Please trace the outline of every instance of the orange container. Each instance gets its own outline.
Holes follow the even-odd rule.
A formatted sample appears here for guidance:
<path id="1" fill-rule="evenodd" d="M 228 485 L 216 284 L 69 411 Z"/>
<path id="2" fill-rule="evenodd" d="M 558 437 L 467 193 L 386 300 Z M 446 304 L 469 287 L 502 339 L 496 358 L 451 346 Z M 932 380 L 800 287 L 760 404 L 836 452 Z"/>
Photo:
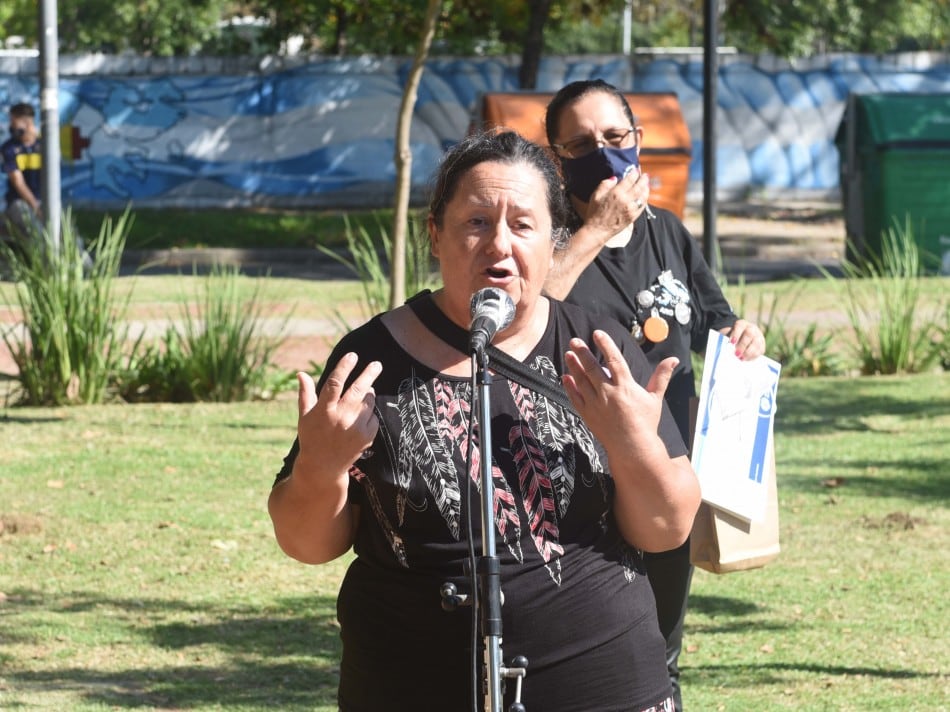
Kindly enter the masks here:
<path id="1" fill-rule="evenodd" d="M 625 94 L 639 125 L 645 130 L 640 153 L 640 161 L 644 171 L 651 176 L 650 203 L 669 210 L 682 219 L 685 211 L 691 147 L 688 128 L 683 118 L 676 93 L 629 93 Z M 475 125 L 486 129 L 496 127 L 509 128 L 516 131 L 526 138 L 542 145 L 548 145 L 544 128 L 544 115 L 547 104 L 553 99 L 555 93 L 539 92 L 490 92 L 481 95 Z"/>

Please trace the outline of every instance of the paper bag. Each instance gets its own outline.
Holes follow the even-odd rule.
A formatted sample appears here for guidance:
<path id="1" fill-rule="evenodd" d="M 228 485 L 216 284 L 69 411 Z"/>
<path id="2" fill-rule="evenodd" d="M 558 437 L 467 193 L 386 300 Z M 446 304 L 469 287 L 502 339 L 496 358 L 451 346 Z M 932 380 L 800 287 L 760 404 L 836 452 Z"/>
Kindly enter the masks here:
<path id="1" fill-rule="evenodd" d="M 690 536 L 690 557 L 693 565 L 714 573 L 724 573 L 762 567 L 777 557 L 780 551 L 779 534 L 779 518 L 774 447 L 770 437 L 767 456 L 767 466 L 762 478 L 768 480 L 766 513 L 763 522 L 750 522 L 703 502 L 699 507 Z"/>

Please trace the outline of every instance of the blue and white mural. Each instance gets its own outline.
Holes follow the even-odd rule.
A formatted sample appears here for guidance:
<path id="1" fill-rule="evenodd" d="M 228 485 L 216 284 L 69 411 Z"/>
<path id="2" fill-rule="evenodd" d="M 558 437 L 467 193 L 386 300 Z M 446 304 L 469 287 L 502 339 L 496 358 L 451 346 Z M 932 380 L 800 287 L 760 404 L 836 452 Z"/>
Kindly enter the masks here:
<path id="1" fill-rule="evenodd" d="M 318 59 L 271 67 L 239 67 L 208 59 L 64 58 L 60 62 L 60 121 L 83 145 L 74 158 L 64 155 L 62 174 L 64 203 L 87 207 L 252 206 L 335 208 L 376 207 L 391 203 L 395 173 L 393 154 L 397 113 L 410 60 L 397 58 Z M 838 193 L 839 165 L 834 139 L 849 91 L 950 92 L 950 62 L 945 55 L 882 56 L 827 56 L 794 65 L 773 59 L 724 57 L 719 69 L 717 179 L 722 196 L 752 192 Z M 425 68 L 411 132 L 414 195 L 420 198 L 443 151 L 467 132 L 481 92 L 517 90 L 517 65 L 507 58 L 433 58 Z M 632 92 L 676 92 L 692 138 L 689 194 L 700 195 L 702 178 L 702 57 L 629 61 L 621 56 L 545 58 L 539 76 L 539 91 L 553 91 L 575 79 L 600 77 Z M 0 108 L 18 101 L 38 102 L 37 59 L 0 58 Z"/>

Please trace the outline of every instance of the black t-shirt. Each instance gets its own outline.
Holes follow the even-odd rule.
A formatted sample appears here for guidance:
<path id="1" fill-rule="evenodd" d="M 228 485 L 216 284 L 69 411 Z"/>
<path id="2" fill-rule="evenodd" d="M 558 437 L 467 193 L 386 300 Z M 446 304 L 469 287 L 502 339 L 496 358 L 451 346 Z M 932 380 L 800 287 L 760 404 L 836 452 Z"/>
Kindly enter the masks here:
<path id="1" fill-rule="evenodd" d="M 566 299 L 596 314 L 610 316 L 635 334 L 652 315 L 667 321 L 669 333 L 666 339 L 656 344 L 644 338 L 640 345 L 653 367 L 668 356 L 679 357 L 679 364 L 668 388 L 666 398 L 684 440 L 688 440 L 689 401 L 696 393 L 690 357 L 690 351 L 701 352 L 705 349 L 709 329 L 716 330 L 733 325 L 737 318 L 724 296 L 698 245 L 683 224 L 669 211 L 654 207 L 655 220 L 642 213 L 635 223 L 633 236 L 625 246 L 617 248 L 605 247 L 580 276 Z"/>
<path id="2" fill-rule="evenodd" d="M 472 593 L 464 567 L 468 555 L 466 529 L 470 521 L 476 554 L 481 550 L 480 488 L 465 474 L 468 451 L 479 454 L 477 439 L 470 439 L 471 380 L 435 373 L 406 354 L 377 317 L 345 337 L 331 354 L 325 373 L 349 350 L 361 355 L 356 374 L 372 359 L 382 360 L 384 370 L 374 385 L 380 428 L 373 444 L 351 468 L 349 497 L 360 509 L 355 554 L 339 593 L 337 609 L 343 643 L 339 700 L 342 711 L 470 710 L 470 607 L 450 613 L 440 609 L 440 586 L 452 581 L 462 593 Z M 663 640 L 658 629 L 652 591 L 642 569 L 642 555 L 623 541 L 612 513 L 614 487 L 603 448 L 575 413 L 529 388 L 496 375 L 490 393 L 495 528 L 503 594 L 503 659 L 507 665 L 516 654 L 529 660 L 522 698 L 528 708 L 551 712 L 587 709 L 628 711 L 648 707 L 670 695 Z M 553 302 L 547 331 L 525 363 L 558 384 L 569 339 L 576 335 L 589 340 L 594 326 L 589 315 L 574 306 Z M 636 379 L 644 385 L 651 371 L 642 353 L 626 332 L 615 325 L 604 328 L 621 347 Z M 666 408 L 659 429 L 671 456 L 685 455 L 685 447 Z M 288 456 L 280 477 L 289 473 L 297 447 Z M 509 688 L 504 707 L 514 699 Z"/>

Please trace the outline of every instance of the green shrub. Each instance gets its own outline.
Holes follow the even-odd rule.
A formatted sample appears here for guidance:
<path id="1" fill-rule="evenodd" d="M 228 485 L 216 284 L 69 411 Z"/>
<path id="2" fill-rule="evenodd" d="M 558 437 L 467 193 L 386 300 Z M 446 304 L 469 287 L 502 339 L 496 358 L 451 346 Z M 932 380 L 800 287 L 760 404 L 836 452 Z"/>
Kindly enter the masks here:
<path id="1" fill-rule="evenodd" d="M 944 304 L 943 318 L 941 323 L 936 328 L 934 333 L 933 344 L 936 359 L 944 371 L 950 370 L 950 300 Z"/>
<path id="2" fill-rule="evenodd" d="M 129 299 L 117 301 L 112 291 L 132 220 L 128 210 L 114 222 L 109 217 L 103 221 L 98 237 L 90 244 L 91 257 L 86 254 L 74 229 L 69 210 L 64 214 L 61 244 L 56 244 L 45 232 L 17 242 L 15 247 L 0 243 L 0 249 L 15 282 L 17 300 L 23 316 L 23 323 L 4 332 L 3 339 L 17 367 L 19 392 L 14 394 L 14 400 L 23 405 L 98 404 L 111 396 L 111 378 L 138 345 L 133 342 L 129 347 L 123 319 Z"/>
<path id="3" fill-rule="evenodd" d="M 818 334 L 818 324 L 810 323 L 802 330 L 793 330 L 788 324 L 786 315 L 794 309 L 804 286 L 802 282 L 795 282 L 783 293 L 769 293 L 770 301 L 766 302 L 766 293 L 760 291 L 756 307 L 746 318 L 757 324 L 762 331 L 766 342 L 766 355 L 782 364 L 782 377 L 837 375 L 845 371 L 841 356 L 834 350 L 834 333 Z M 746 296 L 741 283 L 737 302 L 740 314 L 745 314 Z"/>
<path id="4" fill-rule="evenodd" d="M 242 299 L 238 288 L 241 277 L 239 267 L 215 266 L 203 281 L 196 295 L 197 309 L 192 309 L 186 300 L 180 311 L 179 327 L 168 327 L 159 344 L 148 345 L 123 376 L 122 394 L 129 401 L 160 401 L 183 402 L 201 401 L 228 402 L 270 397 L 293 377 L 288 374 L 276 374 L 272 366 L 272 357 L 281 344 L 291 314 L 285 315 L 273 334 L 267 334 L 260 296 L 262 282 L 257 282 L 249 300 Z"/>
<path id="5" fill-rule="evenodd" d="M 782 375 L 788 377 L 798 377 L 838 375 L 844 372 L 845 368 L 840 357 L 833 349 L 834 334 L 817 335 L 817 323 L 811 323 L 801 332 L 789 332 L 782 329 L 776 330 L 771 342 L 773 358 L 782 364 Z"/>
<path id="6" fill-rule="evenodd" d="M 840 280 L 824 272 L 842 296 L 855 341 L 854 346 L 861 373 L 867 375 L 923 372 L 933 364 L 938 355 L 932 338 L 937 323 L 918 312 L 922 282 L 919 252 L 908 217 L 903 228 L 897 223 L 883 234 L 880 255 L 870 254 L 860 260 L 843 262 L 844 279 Z"/>
<path id="7" fill-rule="evenodd" d="M 378 238 L 374 238 L 363 224 L 352 225 L 348 216 L 344 216 L 347 247 L 350 254 L 349 258 L 322 246 L 318 249 L 348 267 L 360 279 L 363 289 L 362 313 L 366 319 L 387 309 L 390 296 L 390 273 L 388 259 L 392 252 L 392 240 L 378 213 L 374 213 Z M 414 228 L 410 220 L 410 228 L 407 232 L 405 294 L 411 296 L 426 288 L 435 288 L 439 282 L 438 273 L 433 270 L 430 250 L 427 237 L 424 233 Z M 345 332 L 352 328 L 338 311 L 335 316 Z"/>
<path id="8" fill-rule="evenodd" d="M 773 294 L 771 302 L 767 309 L 763 309 L 763 295 L 760 295 L 759 310 L 760 327 L 763 331 L 766 340 L 768 356 L 782 364 L 782 375 L 786 377 L 797 377 L 837 375 L 845 371 L 840 357 L 834 350 L 834 333 L 819 334 L 817 323 L 810 323 L 802 330 L 794 330 L 788 326 L 786 315 L 794 309 L 802 290 L 802 283 L 793 284 L 785 299 L 781 300 L 784 306 L 783 311 L 779 310 L 779 295 Z"/>

